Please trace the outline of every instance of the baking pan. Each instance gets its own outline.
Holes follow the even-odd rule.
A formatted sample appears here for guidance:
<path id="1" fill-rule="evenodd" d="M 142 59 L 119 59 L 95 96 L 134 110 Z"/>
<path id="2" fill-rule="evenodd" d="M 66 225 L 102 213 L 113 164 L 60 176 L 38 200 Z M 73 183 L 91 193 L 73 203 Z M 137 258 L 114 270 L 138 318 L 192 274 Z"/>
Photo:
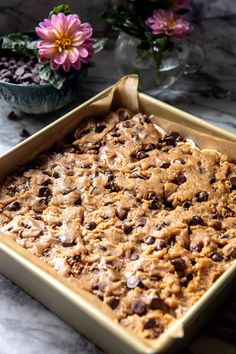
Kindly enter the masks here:
<path id="1" fill-rule="evenodd" d="M 115 354 L 136 354 L 173 353 L 188 342 L 217 306 L 227 295 L 233 285 L 233 279 L 236 273 L 236 262 L 234 262 L 203 296 L 190 308 L 184 316 L 175 322 L 156 340 L 144 340 L 131 333 L 120 325 L 115 319 L 112 311 L 105 306 L 93 295 L 77 287 L 74 283 L 59 275 L 51 267 L 16 243 L 6 235 L 0 233 L 0 272 L 21 287 L 48 308 L 107 352 Z M 235 150 L 236 136 L 219 128 L 213 126 L 191 115 L 153 98 L 141 93 L 137 93 L 137 77 L 129 76 L 122 79 L 117 83 L 73 110 L 0 157 L 0 180 L 17 168 L 26 164 L 33 160 L 40 152 L 44 151 L 76 128 L 81 120 L 94 115 L 105 115 L 111 110 L 121 107 L 127 108 L 133 111 L 141 111 L 148 114 L 154 114 L 162 118 L 157 119 L 158 123 L 165 128 L 177 128 L 182 129 L 184 134 L 193 139 L 201 147 L 217 148 L 219 151 L 228 153 L 232 158 Z"/>

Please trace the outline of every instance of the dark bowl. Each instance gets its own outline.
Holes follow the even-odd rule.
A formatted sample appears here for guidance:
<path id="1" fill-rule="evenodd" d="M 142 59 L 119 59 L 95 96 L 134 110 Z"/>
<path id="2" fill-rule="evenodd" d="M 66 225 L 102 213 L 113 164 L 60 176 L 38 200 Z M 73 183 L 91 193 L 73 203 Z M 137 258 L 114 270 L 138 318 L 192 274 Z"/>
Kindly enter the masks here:
<path id="1" fill-rule="evenodd" d="M 33 114 L 39 114 L 52 112 L 62 108 L 74 100 L 80 93 L 82 84 L 87 75 L 87 67 L 84 67 L 78 72 L 68 78 L 64 83 L 61 89 L 57 89 L 50 84 L 27 84 L 29 85 L 11 83 L 0 81 L 0 98 L 4 100 L 14 108 L 23 112 Z M 4 56 L 8 58 L 14 57 L 14 53 L 8 50 L 1 48 L 0 51 L 0 56 Z M 31 35 L 30 31 L 25 33 L 26 34 Z M 2 39 L 0 39 L 0 48 L 1 46 Z"/>
<path id="2" fill-rule="evenodd" d="M 83 68 L 82 70 L 66 80 L 63 85 L 61 89 L 57 89 L 50 84 L 34 84 L 30 85 L 16 84 L 0 81 L 0 98 L 5 100 L 7 102 L 14 108 L 26 113 L 35 114 L 49 113 L 50 112 L 55 111 L 65 106 L 74 100 L 79 94 L 82 85 L 81 85 L 87 75 L 87 68 Z"/>

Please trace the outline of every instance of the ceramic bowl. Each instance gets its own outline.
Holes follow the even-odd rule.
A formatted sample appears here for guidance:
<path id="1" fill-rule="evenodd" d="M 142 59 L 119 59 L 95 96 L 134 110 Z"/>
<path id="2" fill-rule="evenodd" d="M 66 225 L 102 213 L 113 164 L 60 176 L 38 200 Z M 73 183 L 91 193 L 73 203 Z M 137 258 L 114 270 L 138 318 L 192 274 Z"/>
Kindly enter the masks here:
<path id="1" fill-rule="evenodd" d="M 78 96 L 81 89 L 81 85 L 87 75 L 87 68 L 83 68 L 65 81 L 61 89 L 57 89 L 50 84 L 30 84 L 28 85 L 11 83 L 0 81 L 0 99 L 4 100 L 11 105 L 13 109 L 16 109 L 29 114 L 37 114 L 48 113 L 60 109 L 70 103 Z M 4 56 L 8 57 L 13 56 L 9 51 L 2 49 L 0 51 L 0 56 Z"/>

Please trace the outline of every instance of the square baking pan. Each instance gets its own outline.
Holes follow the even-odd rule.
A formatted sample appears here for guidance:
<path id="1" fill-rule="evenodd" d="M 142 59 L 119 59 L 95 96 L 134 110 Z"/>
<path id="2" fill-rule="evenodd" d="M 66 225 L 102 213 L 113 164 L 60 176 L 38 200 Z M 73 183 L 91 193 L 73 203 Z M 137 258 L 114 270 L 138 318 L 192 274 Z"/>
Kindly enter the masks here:
<path id="1" fill-rule="evenodd" d="M 0 272 L 26 291 L 69 324 L 109 353 L 118 354 L 130 354 L 173 353 L 186 344 L 193 336 L 214 310 L 228 295 L 232 287 L 236 272 L 236 262 L 232 263 L 226 271 L 216 281 L 213 285 L 187 312 L 183 317 L 177 320 L 156 340 L 144 340 L 131 333 L 120 325 L 109 310 L 93 295 L 79 288 L 72 282 L 61 276 L 47 264 L 20 246 L 6 235 L 0 233 Z M 54 144 L 62 139 L 76 128 L 81 120 L 91 116 L 104 115 L 113 110 L 122 107 L 135 111 L 140 111 L 147 114 L 153 114 L 165 120 L 165 125 L 184 127 L 186 132 L 190 129 L 194 136 L 188 135 L 202 147 L 209 147 L 209 137 L 212 137 L 211 148 L 216 148 L 222 140 L 229 144 L 222 144 L 220 151 L 233 154 L 236 136 L 219 128 L 213 126 L 189 114 L 142 93 L 137 93 L 137 77 L 129 76 L 122 79 L 117 83 L 76 108 L 0 157 L 0 179 L 4 178 L 19 167 L 31 162 L 40 153 L 46 150 Z M 163 121 L 159 118 L 158 123 Z"/>

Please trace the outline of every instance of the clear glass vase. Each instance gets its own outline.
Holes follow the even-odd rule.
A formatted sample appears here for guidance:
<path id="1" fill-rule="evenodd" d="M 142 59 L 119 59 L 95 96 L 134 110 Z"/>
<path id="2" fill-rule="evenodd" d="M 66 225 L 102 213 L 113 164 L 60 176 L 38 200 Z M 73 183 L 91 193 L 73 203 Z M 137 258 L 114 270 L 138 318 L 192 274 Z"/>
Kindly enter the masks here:
<path id="1" fill-rule="evenodd" d="M 156 96 L 177 81 L 180 76 L 184 73 L 192 73 L 197 71 L 204 61 L 204 53 L 201 48 L 194 44 L 189 44 L 185 41 L 177 42 L 179 43 L 164 53 L 159 70 L 152 54 L 152 53 L 147 50 L 140 50 L 140 45 L 141 41 L 124 33 L 121 32 L 116 42 L 115 51 L 116 59 L 120 70 L 123 75 L 132 74 L 138 74 L 139 78 L 139 88 L 143 91 L 153 96 Z"/>

